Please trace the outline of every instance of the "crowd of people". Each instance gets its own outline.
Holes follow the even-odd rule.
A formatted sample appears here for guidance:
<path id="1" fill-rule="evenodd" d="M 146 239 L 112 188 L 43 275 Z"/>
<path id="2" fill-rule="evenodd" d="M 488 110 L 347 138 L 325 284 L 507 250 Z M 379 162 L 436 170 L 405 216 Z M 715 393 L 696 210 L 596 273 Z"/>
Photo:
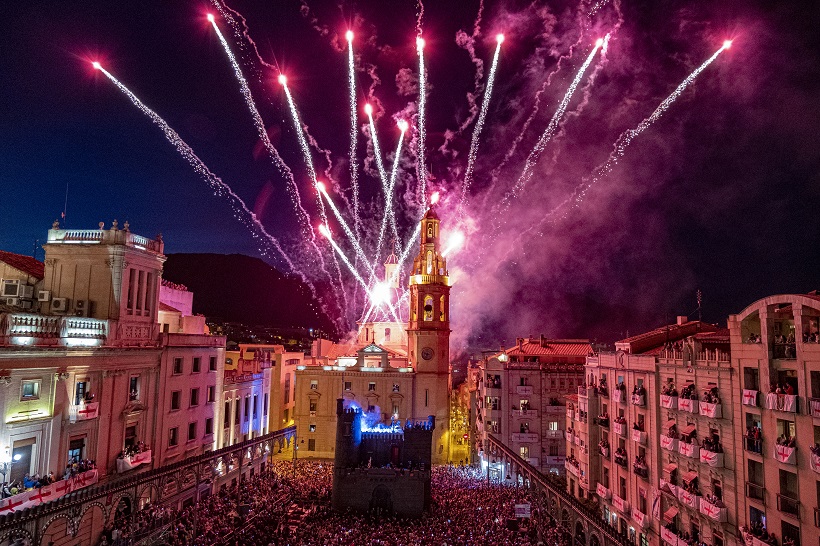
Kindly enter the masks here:
<path id="1" fill-rule="evenodd" d="M 776 441 L 777 445 L 788 447 L 792 448 L 796 446 L 796 441 L 795 437 L 785 434 L 778 437 Z"/>
<path id="2" fill-rule="evenodd" d="M 150 446 L 142 441 L 138 441 L 131 445 L 125 447 L 125 449 L 118 454 L 118 458 L 121 459 L 128 457 L 132 457 L 140 453 L 145 452 L 150 450 Z"/>
<path id="3" fill-rule="evenodd" d="M 96 468 L 96 463 L 92 460 L 78 460 L 68 463 L 62 476 L 56 474 L 52 471 L 42 475 L 38 474 L 31 475 L 27 473 L 22 480 L 13 480 L 0 484 L 0 499 L 7 498 L 12 496 L 32 489 L 45 487 L 60 480 L 67 480 L 79 474 Z"/>
<path id="4" fill-rule="evenodd" d="M 718 389 L 717 387 L 712 387 L 711 389 L 704 391 L 701 400 L 703 402 L 713 404 L 720 404 L 721 402 Z"/>
<path id="5" fill-rule="evenodd" d="M 760 427 L 756 425 L 751 425 L 753 426 L 748 427 L 744 436 L 747 441 L 747 448 L 754 452 L 761 453 L 762 451 L 762 432 Z"/>
<path id="6" fill-rule="evenodd" d="M 694 400 L 698 400 L 697 389 L 696 387 L 692 382 L 681 389 L 680 393 L 680 397 L 686 399 Z"/>
<path id="7" fill-rule="evenodd" d="M 774 533 L 769 533 L 764 525 L 760 522 L 755 522 L 750 525 L 741 527 L 741 532 L 747 533 L 772 546 L 777 546 L 777 541 Z"/>
<path id="8" fill-rule="evenodd" d="M 134 515 L 115 518 L 114 525 L 106 528 L 98 545 L 103 546 L 125 546 L 154 533 L 160 533 L 155 542 L 171 546 L 198 546 L 239 543 L 250 546 L 267 546 L 281 544 L 300 546 L 328 545 L 333 546 L 351 545 L 377 546 L 462 544 L 483 545 L 532 545 L 543 543 L 553 546 L 571 546 L 571 535 L 548 515 L 547 498 L 535 490 L 487 482 L 486 475 L 471 466 L 439 466 L 432 469 L 432 509 L 420 519 L 333 512 L 330 507 L 333 466 L 327 463 L 300 461 L 294 466 L 291 462 L 274 461 L 264 472 L 242 482 L 240 486 L 231 485 L 201 500 L 198 505 L 176 510 L 157 505 L 148 505 Z M 530 503 L 532 518 L 515 519 L 514 505 L 521 503 Z"/>
<path id="9" fill-rule="evenodd" d="M 703 439 L 701 444 L 701 448 L 707 451 L 714 453 L 723 453 L 723 448 L 721 443 L 717 437 L 708 437 Z"/>
<path id="10" fill-rule="evenodd" d="M 678 392 L 673 383 L 668 383 L 662 387 L 661 394 L 667 396 L 674 397 L 678 397 Z"/>
<path id="11" fill-rule="evenodd" d="M 790 395 L 794 395 L 795 391 L 794 387 L 789 383 L 772 383 L 770 386 L 770 393 Z"/>

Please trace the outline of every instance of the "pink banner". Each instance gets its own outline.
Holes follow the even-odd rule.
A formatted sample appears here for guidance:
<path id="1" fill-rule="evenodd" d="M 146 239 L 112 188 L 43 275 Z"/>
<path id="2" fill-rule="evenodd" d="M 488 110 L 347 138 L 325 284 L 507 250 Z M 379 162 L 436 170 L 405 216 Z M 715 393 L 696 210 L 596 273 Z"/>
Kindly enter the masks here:
<path id="1" fill-rule="evenodd" d="M 23 492 L 8 498 L 0 500 L 0 515 L 18 510 L 22 510 L 28 508 L 57 499 L 69 493 L 94 484 L 98 482 L 98 471 L 94 469 L 65 480 L 61 480 L 44 487 Z"/>
<path id="2" fill-rule="evenodd" d="M 695 444 L 688 444 L 684 442 L 679 442 L 679 453 L 687 457 L 694 458 L 699 458 L 699 447 Z"/>
<path id="3" fill-rule="evenodd" d="M 786 464 L 796 464 L 796 448 L 780 445 L 776 445 L 775 454 L 775 458 L 780 462 Z"/>
<path id="4" fill-rule="evenodd" d="M 724 463 L 724 453 L 716 453 L 701 449 L 700 452 L 700 462 L 709 465 L 709 466 L 718 468 L 723 467 Z"/>
<path id="5" fill-rule="evenodd" d="M 698 410 L 698 401 L 684 398 L 680 398 L 678 402 L 678 409 L 681 411 L 686 411 L 692 413 L 696 413 Z"/>
<path id="6" fill-rule="evenodd" d="M 130 457 L 118 458 L 116 462 L 117 464 L 117 471 L 120 473 L 130 470 L 146 463 L 150 463 L 152 459 L 151 456 L 151 450 L 147 450 L 136 454 Z"/>
<path id="7" fill-rule="evenodd" d="M 676 396 L 661 395 L 660 398 L 661 407 L 671 409 L 678 409 L 678 397 Z"/>
<path id="8" fill-rule="evenodd" d="M 745 405 L 755 407 L 757 406 L 757 399 L 758 391 L 754 390 L 748 390 L 744 389 L 742 392 L 742 403 Z"/>
<path id="9" fill-rule="evenodd" d="M 702 402 L 700 405 L 700 414 L 712 418 L 722 418 L 722 409 L 721 404 Z"/>
<path id="10" fill-rule="evenodd" d="M 666 542 L 672 546 L 677 546 L 677 536 L 670 530 L 662 526 L 661 531 L 661 538 Z"/>
<path id="11" fill-rule="evenodd" d="M 662 448 L 671 451 L 677 451 L 678 445 L 678 440 L 664 435 L 660 435 L 660 443 Z"/>
<path id="12" fill-rule="evenodd" d="M 596 492 L 600 498 L 607 500 L 611 498 L 611 491 L 600 483 L 598 483 L 596 487 Z"/>
<path id="13" fill-rule="evenodd" d="M 727 509 L 724 507 L 719 507 L 706 501 L 705 499 L 700 499 L 700 512 L 714 521 L 721 522 L 727 521 Z"/>

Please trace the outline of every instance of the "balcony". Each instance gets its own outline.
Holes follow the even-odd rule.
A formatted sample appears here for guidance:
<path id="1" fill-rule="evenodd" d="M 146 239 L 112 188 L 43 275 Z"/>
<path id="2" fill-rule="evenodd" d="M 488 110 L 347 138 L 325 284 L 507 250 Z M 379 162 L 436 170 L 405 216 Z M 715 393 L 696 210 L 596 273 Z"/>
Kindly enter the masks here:
<path id="1" fill-rule="evenodd" d="M 775 359 L 792 360 L 796 359 L 796 347 L 795 343 L 772 343 L 772 358 Z"/>
<path id="2" fill-rule="evenodd" d="M 677 496 L 679 501 L 685 505 L 696 510 L 699 508 L 702 497 L 698 494 L 687 491 L 682 487 L 677 487 Z"/>
<path id="3" fill-rule="evenodd" d="M 627 455 L 616 452 L 614 458 L 614 462 L 624 468 L 627 468 Z"/>
<path id="4" fill-rule="evenodd" d="M 676 534 L 672 531 L 663 526 L 661 529 L 661 539 L 665 542 L 671 546 L 678 546 L 678 538 Z"/>
<path id="5" fill-rule="evenodd" d="M 810 415 L 815 418 L 820 418 L 820 398 L 808 398 L 809 408 Z"/>
<path id="6" fill-rule="evenodd" d="M 797 500 L 787 496 L 777 493 L 777 507 L 780 512 L 793 516 L 799 519 L 799 514 L 800 502 Z"/>
<path id="7" fill-rule="evenodd" d="M 810 452 L 810 465 L 813 471 L 817 473 L 820 473 L 820 455 L 816 454 L 812 452 L 811 454 Z"/>
<path id="8" fill-rule="evenodd" d="M 792 465 L 796 465 L 796 447 L 790 447 L 782 445 L 775 445 L 775 451 L 774 458 L 780 463 Z"/>
<path id="9" fill-rule="evenodd" d="M 512 417 L 533 418 L 538 418 L 538 411 L 531 409 L 515 409 L 515 407 L 512 411 Z"/>
<path id="10" fill-rule="evenodd" d="M 550 439 L 556 439 L 563 438 L 564 436 L 564 431 L 560 430 L 548 430 L 544 432 L 544 437 Z"/>
<path id="11" fill-rule="evenodd" d="M 8 510 L 9 513 L 22 510 L 58 499 L 80 489 L 96 484 L 98 480 L 98 469 L 93 469 L 75 475 L 66 480 L 60 480 L 46 486 L 25 491 L 0 500 L 0 516 Z"/>
<path id="12" fill-rule="evenodd" d="M 714 468 L 724 468 L 724 453 L 713 452 L 705 449 L 700 449 L 700 462 Z"/>
<path id="13" fill-rule="evenodd" d="M 612 401 L 615 403 L 624 403 L 626 395 L 625 393 L 625 389 L 615 388 L 612 393 Z"/>
<path id="14" fill-rule="evenodd" d="M 755 390 L 747 389 L 742 389 L 742 403 L 747 406 L 754 407 L 758 407 L 758 397 L 759 391 Z"/>
<path id="15" fill-rule="evenodd" d="M 632 519 L 637 525 L 639 528 L 644 529 L 648 526 L 649 522 L 649 517 L 635 508 L 633 508 L 631 513 Z"/>
<path id="16" fill-rule="evenodd" d="M 671 409 L 678 409 L 678 396 L 660 395 L 660 403 L 662 408 Z"/>
<path id="17" fill-rule="evenodd" d="M 117 472 L 122 473 L 133 469 L 144 464 L 150 464 L 152 461 L 152 453 L 151 449 L 146 451 L 140 452 L 133 455 L 120 457 L 116 459 Z"/>
<path id="18" fill-rule="evenodd" d="M 533 443 L 538 442 L 539 438 L 538 434 L 529 432 L 523 433 L 513 433 L 511 436 L 512 441 L 522 443 Z"/>
<path id="19" fill-rule="evenodd" d="M 691 458 L 695 458 L 699 459 L 699 446 L 694 443 L 691 444 L 681 441 L 678 446 L 680 454 L 687 457 Z"/>
<path id="20" fill-rule="evenodd" d="M 562 465 L 566 462 L 566 458 L 562 456 L 547 456 L 543 457 L 543 461 L 544 465 Z"/>
<path id="21" fill-rule="evenodd" d="M 701 402 L 699 411 L 700 415 L 712 418 L 722 418 L 722 405 L 720 404 L 704 402 Z"/>
<path id="22" fill-rule="evenodd" d="M 626 437 L 627 426 L 625 422 L 619 422 L 615 421 L 617 422 L 613 422 L 612 427 L 613 432 L 619 436 Z"/>
<path id="23" fill-rule="evenodd" d="M 792 413 L 798 413 L 798 399 L 796 395 L 770 393 L 766 395 L 765 405 L 766 409 Z"/>
<path id="24" fill-rule="evenodd" d="M 678 405 L 678 410 L 695 414 L 698 413 L 698 400 L 696 400 L 685 398 L 679 398 Z"/>
<path id="25" fill-rule="evenodd" d="M 603 417 L 599 416 L 596 420 L 597 424 L 602 427 L 607 428 L 610 426 L 608 417 Z"/>
<path id="26" fill-rule="evenodd" d="M 72 423 L 79 421 L 94 419 L 99 416 L 99 402 L 82 402 L 78 405 L 70 405 L 69 410 L 69 421 Z"/>
<path id="27" fill-rule="evenodd" d="M 611 501 L 614 508 L 615 508 L 623 514 L 627 514 L 629 511 L 629 506 L 630 508 L 629 502 L 618 496 L 613 494 Z"/>
<path id="28" fill-rule="evenodd" d="M 579 477 L 580 469 L 577 461 L 573 462 L 568 460 L 565 463 L 565 467 L 568 472 L 574 476 Z"/>
<path id="29" fill-rule="evenodd" d="M 607 445 L 599 445 L 598 448 L 599 448 L 599 452 L 604 458 L 609 459 L 610 457 L 610 447 Z"/>
<path id="30" fill-rule="evenodd" d="M 596 494 L 602 499 L 607 500 L 611 499 L 612 495 L 611 490 L 606 487 L 602 484 L 598 483 L 596 487 Z"/>
<path id="31" fill-rule="evenodd" d="M 645 465 L 633 464 L 633 469 L 634 473 L 645 480 L 649 480 L 649 468 Z"/>
<path id="32" fill-rule="evenodd" d="M 660 442 L 661 448 L 665 449 L 672 452 L 678 452 L 678 444 L 679 440 L 665 435 L 660 435 Z"/>
<path id="33" fill-rule="evenodd" d="M 565 406 L 558 405 L 544 406 L 542 410 L 544 414 L 560 414 L 564 412 L 566 408 Z"/>
<path id="34" fill-rule="evenodd" d="M 700 513 L 706 516 L 716 522 L 727 522 L 727 515 L 728 511 L 726 507 L 711 503 L 701 497 L 699 509 Z"/>
<path id="35" fill-rule="evenodd" d="M 80 317 L 48 316 L 26 313 L 9 313 L 0 315 L 0 345 L 34 346 L 73 347 L 92 347 L 108 345 L 109 337 L 109 322 L 104 320 Z"/>
<path id="36" fill-rule="evenodd" d="M 529 385 L 520 385 L 516 386 L 516 394 L 520 395 L 529 396 L 533 395 L 534 389 L 533 391 L 533 386 Z"/>
<path id="37" fill-rule="evenodd" d="M 632 432 L 632 440 L 642 445 L 646 445 L 647 437 L 647 433 L 644 431 L 633 429 Z"/>
<path id="38" fill-rule="evenodd" d="M 765 504 L 765 488 L 761 485 L 755 484 L 751 482 L 746 482 L 746 486 L 745 491 L 748 498 L 758 501 Z"/>
<path id="39" fill-rule="evenodd" d="M 753 438 L 745 437 L 744 446 L 747 452 L 755 453 L 761 455 L 762 455 L 762 440 L 758 440 Z"/>
<path id="40" fill-rule="evenodd" d="M 646 398 L 645 394 L 632 394 L 631 399 L 632 404 L 636 406 L 643 407 L 646 405 Z"/>

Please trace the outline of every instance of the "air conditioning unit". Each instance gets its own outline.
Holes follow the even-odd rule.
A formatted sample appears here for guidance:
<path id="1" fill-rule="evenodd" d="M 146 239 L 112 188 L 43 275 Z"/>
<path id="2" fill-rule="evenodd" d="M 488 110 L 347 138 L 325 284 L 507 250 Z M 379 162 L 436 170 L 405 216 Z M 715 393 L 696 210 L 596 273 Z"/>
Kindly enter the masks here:
<path id="1" fill-rule="evenodd" d="M 39 290 L 38 293 L 37 300 L 40 302 L 48 302 L 51 298 L 51 292 L 47 290 Z"/>
<path id="2" fill-rule="evenodd" d="M 14 280 L 2 280 L 2 292 L 0 292 L 0 297 L 17 297 L 20 287 L 20 281 L 16 279 Z"/>
<path id="3" fill-rule="evenodd" d="M 68 308 L 68 298 L 53 298 L 51 301 L 51 308 L 50 306 L 52 312 L 66 312 Z"/>
<path id="4" fill-rule="evenodd" d="M 20 284 L 18 291 L 18 297 L 27 299 L 31 299 L 33 295 L 33 286 L 25 284 Z"/>
<path id="5" fill-rule="evenodd" d="M 23 309 L 31 309 L 32 307 L 33 302 L 29 299 L 23 299 L 25 300 L 21 300 L 20 305 Z"/>
<path id="6" fill-rule="evenodd" d="M 79 300 L 75 300 L 74 307 L 76 316 L 81 316 L 83 317 L 88 315 L 89 307 L 89 303 L 87 300 L 83 300 L 77 299 Z"/>
<path id="7" fill-rule="evenodd" d="M 4 300 L 5 304 L 9 306 L 20 306 L 21 299 L 16 297 L 5 297 Z"/>

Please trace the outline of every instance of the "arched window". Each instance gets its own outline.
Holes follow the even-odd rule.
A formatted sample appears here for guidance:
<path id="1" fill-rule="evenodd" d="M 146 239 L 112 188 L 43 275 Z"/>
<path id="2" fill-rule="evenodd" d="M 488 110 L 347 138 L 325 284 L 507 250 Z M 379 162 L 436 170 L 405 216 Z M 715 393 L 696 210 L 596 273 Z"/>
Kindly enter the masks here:
<path id="1" fill-rule="evenodd" d="M 427 251 L 426 260 L 426 274 L 430 275 L 433 271 L 433 252 L 430 250 Z"/>
<path id="2" fill-rule="evenodd" d="M 391 329 L 389 328 L 385 328 L 384 333 L 384 341 L 386 342 L 390 342 L 391 340 Z"/>
<path id="3" fill-rule="evenodd" d="M 445 304 L 445 297 L 443 294 L 440 298 L 439 303 L 439 321 L 443 322 L 446 321 Z"/>
<path id="4" fill-rule="evenodd" d="M 424 301 L 424 321 L 433 321 L 433 297 L 430 295 L 426 295 Z"/>
<path id="5" fill-rule="evenodd" d="M 427 237 L 429 238 L 433 238 L 434 234 L 434 232 L 433 223 L 428 223 L 427 230 Z"/>

